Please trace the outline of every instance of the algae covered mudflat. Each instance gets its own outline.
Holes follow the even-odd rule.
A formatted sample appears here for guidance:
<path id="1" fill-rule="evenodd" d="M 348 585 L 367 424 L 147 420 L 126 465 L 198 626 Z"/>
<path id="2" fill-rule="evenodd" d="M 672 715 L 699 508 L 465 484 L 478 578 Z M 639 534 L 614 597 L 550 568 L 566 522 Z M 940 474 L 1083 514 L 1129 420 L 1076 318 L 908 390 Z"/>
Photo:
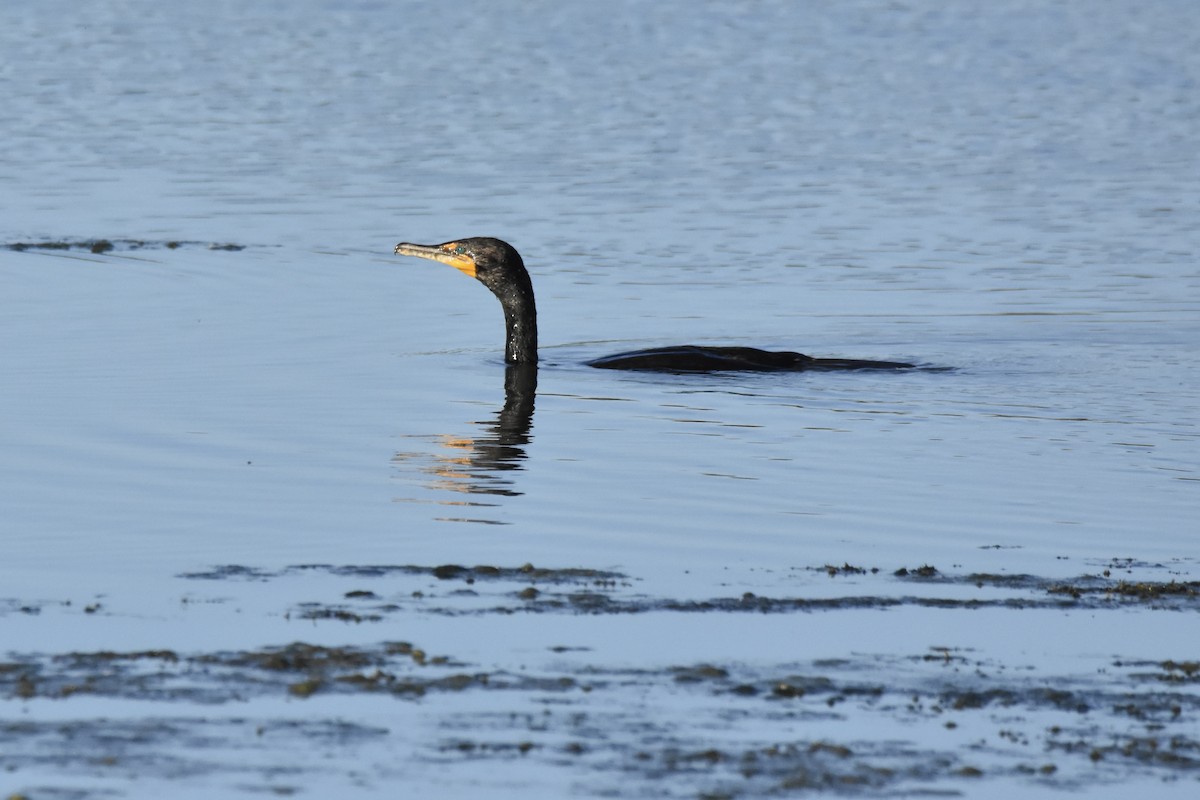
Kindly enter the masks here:
<path id="1" fill-rule="evenodd" d="M 110 782 L 173 786 L 186 773 L 206 792 L 238 788 L 291 793 L 348 779 L 368 794 L 392 792 L 400 775 L 446 770 L 441 780 L 456 793 L 473 784 L 478 769 L 495 770 L 497 796 L 533 795 L 565 785 L 581 796 L 753 797 L 810 791 L 859 796 L 962 792 L 977 784 L 1001 791 L 1102 791 L 1114 781 L 1186 796 L 1200 782 L 1200 665 L 1181 642 L 1175 659 L 1140 650 L 1128 624 L 1131 605 L 1165 619 L 1195 614 L 1200 597 L 1187 565 L 1148 565 L 1113 559 L 1103 570 L 1071 580 L 948 574 L 930 565 L 889 570 L 843 564 L 781 569 L 772 578 L 779 592 L 687 598 L 658 595 L 650 581 L 610 570 L 446 565 L 302 565 L 274 571 L 234 565 L 178 576 L 182 602 L 169 639 L 184 644 L 191 608 L 227 618 L 260 613 L 287 643 L 234 649 L 75 650 L 10 653 L 0 665 L 0 692 L 24 710 L 0 727 L 1 764 L 24 785 L 97 797 Z M 988 626 L 997 613 L 1040 626 L 1048 615 L 1081 621 L 1082 632 L 1110 631 L 1094 670 L 1059 664 L 1063 651 L 1029 653 L 1021 637 L 982 634 L 973 645 L 929 645 L 964 624 Z M 13 602 L 4 613 L 47 626 L 74 615 L 102 628 L 151 607 L 82 609 L 58 601 Z M 95 711 L 97 701 L 143 710 L 111 719 Z M 289 602 L 261 607 L 248 594 L 267 587 Z M 854 644 L 836 653 L 823 644 L 832 628 Z M 431 642 L 385 638 L 406 631 L 430 633 Z M 892 628 L 899 614 L 906 630 L 897 645 Z M 613 646 L 615 630 L 633 643 Z M 679 647 L 677 636 L 705 638 Z"/>

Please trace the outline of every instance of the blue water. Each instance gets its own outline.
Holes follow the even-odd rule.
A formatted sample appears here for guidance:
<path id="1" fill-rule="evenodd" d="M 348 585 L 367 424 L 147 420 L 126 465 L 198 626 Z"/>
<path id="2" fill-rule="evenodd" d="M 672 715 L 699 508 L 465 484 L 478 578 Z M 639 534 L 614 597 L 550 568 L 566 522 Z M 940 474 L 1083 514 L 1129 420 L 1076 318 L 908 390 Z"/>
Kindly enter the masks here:
<path id="1" fill-rule="evenodd" d="M 9 653 L 168 647 L 189 650 L 390 637 L 374 628 L 296 630 L 280 620 L 302 590 L 281 579 L 261 598 L 240 584 L 206 586 L 177 576 L 229 563 L 276 571 L 295 564 L 495 564 L 616 569 L 648 596 L 836 593 L 820 575 L 796 583 L 793 571 L 830 564 L 1078 578 L 1122 558 L 1146 567 L 1145 580 L 1195 580 L 1200 496 L 1200 160 L 1195 145 L 1200 108 L 1200 18 L 1190 2 L 1004 3 L 521 3 L 161 3 L 17 4 L 0 10 L 1 243 L 113 239 L 113 251 L 1 249 L 0 513 L 5 551 L 0 598 L 45 607 L 40 620 L 0 614 Z M 505 401 L 501 311 L 485 289 L 442 265 L 391 256 L 395 241 L 435 242 L 472 235 L 502 236 L 522 251 L 538 292 L 542 357 L 535 407 L 517 438 L 497 439 L 496 421 Z M 1110 646 L 1015 613 L 995 615 L 992 658 L 1061 674 L 1095 671 L 1113 658 L 1195 659 L 1196 616 L 1143 608 L 1109 618 Z M 736 641 L 741 620 L 567 618 L 546 624 L 454 621 L 449 652 L 480 636 L 500 637 L 473 664 L 523 663 L 567 631 L 622 667 L 656 669 L 688 659 L 676 644 L 622 651 L 624 638 L 672 642 L 680 625 L 712 626 Z M 910 360 L 953 370 L 888 374 L 647 375 L 591 370 L 584 360 L 624 349 L 686 342 L 762 346 L 829 356 Z M 982 646 L 969 622 L 933 609 L 907 609 L 913 646 Z M 854 612 L 882 644 L 862 649 L 838 636 L 846 618 L 807 622 L 829 658 L 856 652 L 895 654 L 883 612 Z M 589 793 L 573 768 L 545 764 L 511 773 L 511 792 Z M 731 655 L 765 666 L 797 660 L 775 629 L 694 657 Z M 482 779 L 462 764 L 449 777 L 422 767 L 427 793 L 469 793 Z M 235 793 L 237 755 L 218 754 L 206 778 L 222 794 Z M 45 701 L 8 700 L 4 714 L 47 720 L 65 712 Z M 21 761 L 13 791 L 58 780 Z M 222 611 L 179 611 L 179 598 L 220 598 Z M 435 638 L 444 623 L 413 613 L 405 623 Z M 449 707 L 411 724 L 432 731 L 459 712 Z M 135 781 L 114 779 L 108 789 L 142 797 Z M 912 588 L 882 583 L 869 592 L 904 595 Z M 323 786 L 341 788 L 345 775 L 331 768 Z M 323 699 L 332 717 L 358 713 Z M 141 714 L 118 700 L 104 713 Z M 348 770 L 373 770 L 342 751 Z M 80 615 L 100 597 L 105 614 Z"/>

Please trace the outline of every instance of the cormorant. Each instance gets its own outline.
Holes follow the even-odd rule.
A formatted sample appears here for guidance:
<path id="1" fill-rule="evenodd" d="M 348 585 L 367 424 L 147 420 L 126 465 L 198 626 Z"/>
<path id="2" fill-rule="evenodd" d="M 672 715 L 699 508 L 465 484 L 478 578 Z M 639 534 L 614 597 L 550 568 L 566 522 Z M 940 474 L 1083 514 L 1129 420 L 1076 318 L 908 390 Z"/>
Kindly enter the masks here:
<path id="1" fill-rule="evenodd" d="M 480 281 L 494 293 L 503 307 L 506 326 L 505 361 L 511 364 L 536 364 L 537 357 L 536 309 L 531 279 L 517 250 L 502 240 L 485 237 L 474 237 L 433 245 L 402 243 L 395 245 L 395 254 L 431 259 L 447 264 Z M 592 367 L 611 369 L 688 372 L 729 371 L 769 371 L 907 369 L 915 365 L 902 362 L 815 358 L 790 351 L 772 352 L 746 347 L 717 347 L 684 345 L 620 353 L 586 362 Z"/>

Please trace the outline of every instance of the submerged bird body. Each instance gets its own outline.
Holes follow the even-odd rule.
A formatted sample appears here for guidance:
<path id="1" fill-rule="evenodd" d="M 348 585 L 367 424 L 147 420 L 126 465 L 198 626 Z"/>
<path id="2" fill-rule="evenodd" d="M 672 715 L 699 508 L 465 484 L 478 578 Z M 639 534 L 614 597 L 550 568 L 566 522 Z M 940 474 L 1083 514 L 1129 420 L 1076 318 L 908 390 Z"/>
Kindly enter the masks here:
<path id="1" fill-rule="evenodd" d="M 619 353 L 586 362 L 595 368 L 634 370 L 691 372 L 708 371 L 803 371 L 873 369 L 905 369 L 914 366 L 907 363 L 869 360 L 816 358 L 792 351 L 769 351 L 746 347 L 682 345 Z"/>
<path id="2" fill-rule="evenodd" d="M 504 311 L 506 330 L 505 360 L 511 364 L 534 364 L 537 360 L 536 308 L 531 280 L 520 255 L 511 245 L 499 239 L 478 237 L 431 245 L 401 243 L 395 246 L 395 254 L 420 257 L 445 263 L 484 283 L 499 300 Z M 586 362 L 595 368 L 673 372 L 853 370 L 872 369 L 907 369 L 915 365 L 901 362 L 816 358 L 790 351 L 767 351 L 746 347 L 717 347 L 681 345 L 620 353 Z"/>

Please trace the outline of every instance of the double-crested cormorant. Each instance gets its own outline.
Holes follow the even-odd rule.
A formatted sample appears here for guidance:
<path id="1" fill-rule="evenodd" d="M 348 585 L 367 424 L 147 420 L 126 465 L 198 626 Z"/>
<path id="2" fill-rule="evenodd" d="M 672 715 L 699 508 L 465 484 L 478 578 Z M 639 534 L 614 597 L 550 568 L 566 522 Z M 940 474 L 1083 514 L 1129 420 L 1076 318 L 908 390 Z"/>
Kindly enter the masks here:
<path id="1" fill-rule="evenodd" d="M 534 364 L 537 360 L 536 308 L 531 280 L 520 255 L 510 244 L 496 238 L 474 237 L 433 245 L 399 243 L 393 251 L 397 254 L 435 260 L 447 264 L 480 281 L 494 293 L 503 307 L 506 326 L 505 360 L 511 364 Z M 915 365 L 902 362 L 815 358 L 790 351 L 774 352 L 745 347 L 716 347 L 685 345 L 626 352 L 600 358 L 586 363 L 596 368 L 685 372 L 730 371 L 793 371 L 816 370 L 908 369 Z"/>

